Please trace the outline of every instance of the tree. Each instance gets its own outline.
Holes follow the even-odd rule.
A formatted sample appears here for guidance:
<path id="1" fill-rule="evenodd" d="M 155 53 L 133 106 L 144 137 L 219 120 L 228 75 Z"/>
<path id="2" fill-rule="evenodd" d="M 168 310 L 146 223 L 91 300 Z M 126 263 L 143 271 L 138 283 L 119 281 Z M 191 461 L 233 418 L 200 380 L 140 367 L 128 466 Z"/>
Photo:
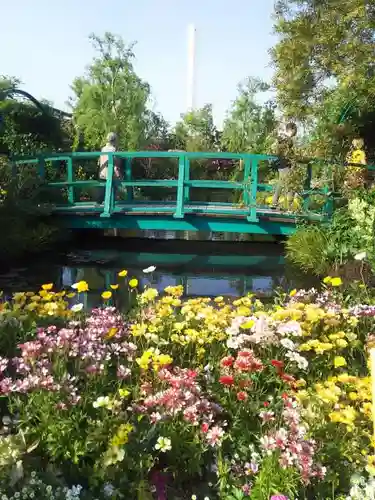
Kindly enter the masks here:
<path id="1" fill-rule="evenodd" d="M 135 73 L 132 62 L 134 58 L 133 44 L 126 46 L 123 40 L 119 37 L 110 33 L 105 33 L 103 39 L 93 34 L 90 38 L 97 55 L 87 70 L 87 74 L 74 80 L 72 87 L 75 97 L 72 101 L 74 118 L 79 131 L 83 134 L 85 146 L 92 149 L 97 149 L 102 145 L 107 133 L 114 130 L 119 135 L 119 145 L 121 150 L 133 150 L 139 148 L 145 142 L 149 125 L 150 113 L 147 108 L 150 91 L 150 86 Z"/>
<path id="2" fill-rule="evenodd" d="M 348 101 L 357 95 L 375 101 L 374 57 L 374 41 L 375 7 L 373 2 L 366 0 L 278 0 L 275 10 L 275 31 L 280 40 L 271 52 L 276 68 L 274 82 L 276 86 L 279 103 L 288 116 L 303 119 L 314 113 L 315 107 L 321 103 L 333 87 L 338 87 Z"/>
<path id="3" fill-rule="evenodd" d="M 211 104 L 207 104 L 199 109 L 197 109 L 181 115 L 181 121 L 177 122 L 174 129 L 174 137 L 175 147 L 178 149 L 183 149 L 187 151 L 213 151 L 218 150 L 220 135 L 214 123 Z"/>
<path id="4" fill-rule="evenodd" d="M 54 114 L 54 109 L 48 104 L 37 101 L 26 92 L 18 90 L 19 81 L 15 78 L 3 77 L 0 76 L 0 115 L 1 119 L 0 128 L 0 152 L 7 154 L 35 154 L 41 151 L 55 151 L 60 148 L 63 149 L 70 149 L 70 133 L 69 128 L 62 116 Z M 20 101 L 14 97 L 19 94 L 23 97 L 27 97 L 28 101 Z"/>
<path id="5" fill-rule="evenodd" d="M 255 100 L 257 94 L 268 90 L 269 86 L 260 80 L 252 78 L 248 78 L 238 86 L 238 95 L 227 115 L 224 125 L 221 140 L 224 149 L 235 152 L 265 153 L 270 149 L 272 133 L 276 126 L 275 105 L 271 100 L 264 105 L 257 104 Z"/>

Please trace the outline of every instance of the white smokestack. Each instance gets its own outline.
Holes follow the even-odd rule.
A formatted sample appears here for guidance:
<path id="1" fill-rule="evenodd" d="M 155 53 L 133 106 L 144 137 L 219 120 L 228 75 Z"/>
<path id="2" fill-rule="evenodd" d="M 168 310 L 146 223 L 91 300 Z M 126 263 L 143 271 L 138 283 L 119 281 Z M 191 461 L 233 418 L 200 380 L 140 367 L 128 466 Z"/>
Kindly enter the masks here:
<path id="1" fill-rule="evenodd" d="M 196 30 L 194 24 L 190 24 L 188 27 L 188 60 L 187 83 L 187 111 L 190 111 L 194 109 L 195 101 L 194 103 L 195 71 L 195 38 Z"/>

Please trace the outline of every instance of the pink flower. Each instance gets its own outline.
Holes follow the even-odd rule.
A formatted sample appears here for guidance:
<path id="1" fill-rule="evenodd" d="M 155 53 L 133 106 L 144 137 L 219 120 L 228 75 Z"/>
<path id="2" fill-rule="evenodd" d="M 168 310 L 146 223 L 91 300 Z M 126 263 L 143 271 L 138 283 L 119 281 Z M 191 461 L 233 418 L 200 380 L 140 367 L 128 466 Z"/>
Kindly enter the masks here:
<path id="1" fill-rule="evenodd" d="M 207 432 L 206 437 L 208 444 L 213 447 L 217 446 L 221 446 L 222 440 L 223 437 L 225 433 L 223 429 L 222 428 L 218 426 L 214 426 Z"/>
<path id="2" fill-rule="evenodd" d="M 289 500 L 289 498 L 284 495 L 274 495 L 270 497 L 270 500 Z"/>

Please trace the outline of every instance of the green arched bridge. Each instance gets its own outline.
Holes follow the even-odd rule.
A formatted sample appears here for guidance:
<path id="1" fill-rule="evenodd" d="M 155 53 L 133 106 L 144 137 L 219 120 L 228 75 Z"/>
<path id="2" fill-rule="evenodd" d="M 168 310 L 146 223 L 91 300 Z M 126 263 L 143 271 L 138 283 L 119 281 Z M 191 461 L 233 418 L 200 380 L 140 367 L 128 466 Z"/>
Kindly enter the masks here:
<path id="1" fill-rule="evenodd" d="M 270 183 L 263 181 L 276 157 L 267 155 L 173 151 L 109 152 L 107 180 L 99 180 L 97 163 L 102 152 L 82 152 L 45 154 L 34 157 L 15 157 L 11 159 L 15 176 L 21 168 L 32 168 L 44 181 L 53 202 L 53 216 L 58 218 L 66 228 L 95 228 L 102 229 L 117 228 L 147 230 L 201 231 L 280 235 L 292 234 L 300 222 L 326 222 L 332 216 L 334 195 L 328 173 L 326 184 L 313 188 L 311 163 L 306 166 L 305 188 L 299 193 L 299 208 L 292 212 L 281 209 L 272 209 L 265 201 L 272 193 L 273 187 Z M 119 181 L 114 177 L 116 159 L 122 159 L 124 177 Z M 103 188 L 104 203 L 96 203 L 93 194 L 99 188 Z M 163 161 L 166 165 L 164 178 L 155 178 L 155 171 L 164 172 Z M 175 173 L 171 176 L 170 165 L 175 165 Z M 118 193 L 114 197 L 114 187 Z M 152 194 L 144 196 L 147 191 Z"/>

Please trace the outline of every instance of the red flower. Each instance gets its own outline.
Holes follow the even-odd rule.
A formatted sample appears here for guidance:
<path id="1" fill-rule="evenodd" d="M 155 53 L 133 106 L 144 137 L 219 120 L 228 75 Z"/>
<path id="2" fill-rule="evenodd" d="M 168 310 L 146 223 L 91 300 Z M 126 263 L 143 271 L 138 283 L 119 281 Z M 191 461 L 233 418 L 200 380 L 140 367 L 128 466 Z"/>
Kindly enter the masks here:
<path id="1" fill-rule="evenodd" d="M 287 383 L 293 385 L 295 383 L 295 379 L 294 377 L 290 375 L 285 373 L 281 373 L 280 376 L 281 379 Z"/>
<path id="2" fill-rule="evenodd" d="M 222 359 L 220 363 L 222 367 L 231 367 L 233 365 L 234 359 L 232 356 L 227 356 Z"/>
<path id="3" fill-rule="evenodd" d="M 266 400 L 263 404 L 263 406 L 267 408 L 268 406 L 269 408 L 270 403 L 267 401 Z"/>
<path id="4" fill-rule="evenodd" d="M 209 424 L 207 423 L 203 423 L 201 427 L 201 429 L 203 433 L 207 433 L 209 429 Z"/>
<path id="5" fill-rule="evenodd" d="M 287 393 L 285 391 L 281 396 L 284 401 L 288 399 L 289 397 Z"/>
<path id="6" fill-rule="evenodd" d="M 271 361 L 272 366 L 274 366 L 276 368 L 282 368 L 284 367 L 284 363 L 282 361 L 278 360 L 275 360 L 275 359 Z"/>
<path id="7" fill-rule="evenodd" d="M 253 355 L 253 352 L 251 351 L 242 351 L 238 352 L 238 357 L 244 357 L 246 358 L 251 357 L 252 359 Z"/>
<path id="8" fill-rule="evenodd" d="M 234 384 L 234 377 L 229 375 L 225 375 L 220 377 L 219 382 L 223 385 L 230 386 Z"/>
<path id="9" fill-rule="evenodd" d="M 248 396 L 247 392 L 241 391 L 237 393 L 237 397 L 238 401 L 243 401 L 247 400 Z"/>

